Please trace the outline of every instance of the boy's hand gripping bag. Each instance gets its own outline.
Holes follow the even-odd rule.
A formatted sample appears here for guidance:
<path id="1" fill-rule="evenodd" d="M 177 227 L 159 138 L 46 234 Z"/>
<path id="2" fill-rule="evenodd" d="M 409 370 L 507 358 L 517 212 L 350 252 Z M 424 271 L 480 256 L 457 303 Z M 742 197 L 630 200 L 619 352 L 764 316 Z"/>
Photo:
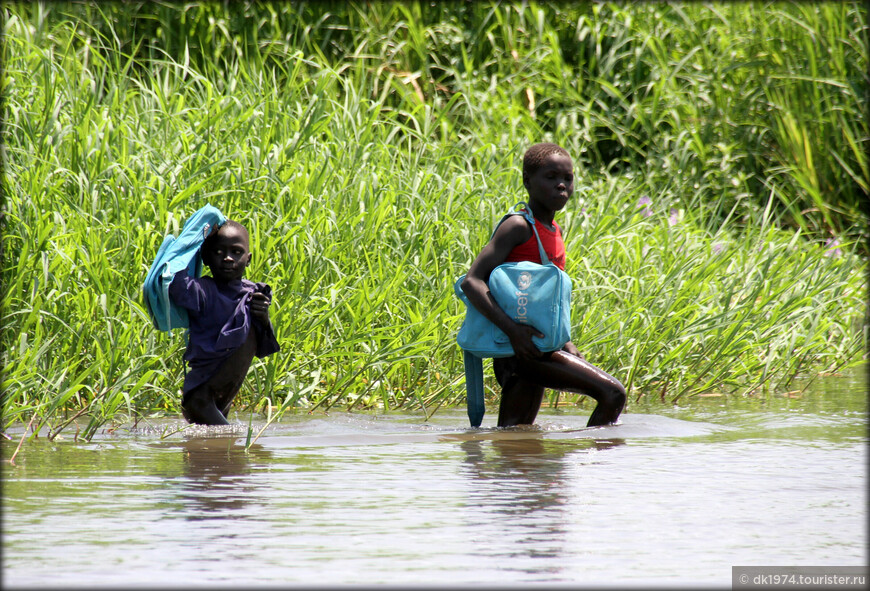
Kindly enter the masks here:
<path id="1" fill-rule="evenodd" d="M 499 226 L 509 215 L 522 215 L 531 225 L 538 243 L 542 264 L 525 261 L 501 264 L 493 270 L 488 281 L 489 289 L 501 309 L 516 322 L 533 326 L 546 336 L 532 338 L 536 347 L 543 352 L 551 352 L 562 348 L 570 339 L 570 304 L 572 283 L 568 275 L 549 261 L 537 233 L 530 211 L 517 211 L 527 206 L 521 201 L 499 222 Z M 464 352 L 469 418 L 473 427 L 480 426 L 485 411 L 483 396 L 482 357 L 495 358 L 512 356 L 514 352 L 506 334 L 481 314 L 469 301 L 460 287 L 463 276 L 454 283 L 454 292 L 466 306 L 466 317 L 457 336 L 457 342 Z"/>
<path id="2" fill-rule="evenodd" d="M 177 238 L 170 235 L 165 236 L 143 284 L 143 295 L 147 310 L 155 328 L 162 331 L 169 331 L 174 328 L 187 328 L 189 323 L 186 309 L 175 306 L 168 294 L 169 285 L 177 272 L 186 269 L 191 277 L 199 277 L 202 273 L 201 245 L 213 230 L 223 225 L 226 221 L 225 216 L 213 206 L 206 205 L 191 216 L 184 224 L 181 232 Z"/>
<path id="3" fill-rule="evenodd" d="M 570 302 L 572 283 L 566 273 L 551 263 L 543 265 L 526 261 L 502 264 L 493 270 L 488 281 L 489 288 L 500 308 L 517 323 L 531 325 L 546 336 L 533 338 L 534 345 L 544 353 L 560 349 L 570 340 Z M 466 317 L 457 336 L 457 342 L 462 349 L 483 358 L 495 358 L 512 356 L 514 352 L 507 336 L 503 331 L 487 319 L 469 302 L 459 287 L 460 280 L 455 284 L 454 291 L 467 306 Z"/>

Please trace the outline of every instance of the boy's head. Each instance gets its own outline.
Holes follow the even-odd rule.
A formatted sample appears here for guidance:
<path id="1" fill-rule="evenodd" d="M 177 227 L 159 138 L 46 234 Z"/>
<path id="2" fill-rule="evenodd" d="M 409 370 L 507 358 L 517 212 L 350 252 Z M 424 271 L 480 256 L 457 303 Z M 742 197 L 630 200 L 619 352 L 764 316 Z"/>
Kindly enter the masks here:
<path id="1" fill-rule="evenodd" d="M 530 147 L 525 153 L 523 159 L 522 170 L 523 182 L 526 183 L 529 178 L 542 166 L 547 157 L 553 154 L 560 154 L 570 159 L 570 155 L 565 149 L 558 145 L 553 143 L 538 143 Z"/>
<path id="2" fill-rule="evenodd" d="M 573 163 L 571 157 L 565 149 L 555 144 L 549 143 L 542 143 L 531 146 L 526 152 L 523 159 L 523 183 L 529 195 L 529 202 L 535 212 L 542 213 L 538 208 L 543 208 L 543 211 L 555 212 L 564 208 L 573 193 L 574 187 Z"/>
<path id="3" fill-rule="evenodd" d="M 201 248 L 201 254 L 203 262 L 210 270 L 215 280 L 225 282 L 242 278 L 246 267 L 250 264 L 251 257 L 248 232 L 242 224 L 228 219 L 218 230 L 207 237 Z"/>

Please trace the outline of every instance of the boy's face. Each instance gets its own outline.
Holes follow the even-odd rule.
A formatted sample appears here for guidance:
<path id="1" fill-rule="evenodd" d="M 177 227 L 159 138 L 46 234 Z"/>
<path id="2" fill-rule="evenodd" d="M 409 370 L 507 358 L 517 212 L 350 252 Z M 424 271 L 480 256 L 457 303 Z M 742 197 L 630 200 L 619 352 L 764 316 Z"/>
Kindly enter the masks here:
<path id="1" fill-rule="evenodd" d="M 233 280 L 241 279 L 251 259 L 251 254 L 249 250 L 249 240 L 246 232 L 236 227 L 229 227 L 225 225 L 220 228 L 217 234 L 209 237 L 203 244 L 201 253 L 204 264 L 209 267 L 214 278 L 219 281 L 227 282 Z"/>
<path id="2" fill-rule="evenodd" d="M 557 153 L 552 153 L 545 158 L 541 166 L 524 180 L 524 185 L 528 192 L 530 202 L 534 202 L 550 211 L 558 211 L 564 208 L 573 192 L 573 164 L 571 158 L 563 154 Z"/>

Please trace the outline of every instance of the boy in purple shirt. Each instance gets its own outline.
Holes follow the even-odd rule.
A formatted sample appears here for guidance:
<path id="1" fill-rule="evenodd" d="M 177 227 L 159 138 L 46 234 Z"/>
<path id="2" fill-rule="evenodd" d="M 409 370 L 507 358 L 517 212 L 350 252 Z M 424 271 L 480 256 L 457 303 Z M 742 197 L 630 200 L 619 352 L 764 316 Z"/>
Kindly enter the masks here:
<path id="1" fill-rule="evenodd" d="M 254 356 L 264 357 L 280 350 L 268 313 L 271 297 L 271 288 L 263 283 L 254 283 L 242 278 L 251 258 L 248 232 L 242 224 L 229 220 L 204 241 L 200 251 L 203 262 L 211 271 L 212 277 L 191 278 L 186 271 L 177 272 L 169 287 L 169 295 L 175 304 L 187 310 L 189 319 L 189 342 L 184 357 L 190 367 L 184 378 L 182 405 L 183 416 L 191 423 L 210 425 L 226 425 L 229 409 L 243 382 Z"/>

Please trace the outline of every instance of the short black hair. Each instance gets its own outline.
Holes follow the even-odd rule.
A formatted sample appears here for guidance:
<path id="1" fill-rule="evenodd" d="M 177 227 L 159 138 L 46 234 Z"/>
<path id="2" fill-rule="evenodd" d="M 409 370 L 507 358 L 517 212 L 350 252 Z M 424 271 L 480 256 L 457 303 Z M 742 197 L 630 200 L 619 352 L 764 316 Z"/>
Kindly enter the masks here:
<path id="1" fill-rule="evenodd" d="M 522 168 L 522 173 L 524 180 L 530 176 L 542 166 L 544 159 L 554 153 L 561 154 L 569 158 L 571 157 L 567 150 L 556 144 L 552 143 L 539 143 L 531 146 L 524 154 Z"/>
<path id="2" fill-rule="evenodd" d="M 246 235 L 248 235 L 248 231 L 244 225 L 234 220 L 228 220 L 219 228 L 234 228 L 242 231 Z"/>
<path id="3" fill-rule="evenodd" d="M 245 237 L 246 241 L 250 241 L 249 233 L 244 225 L 234 220 L 227 219 L 224 224 L 218 227 L 218 232 L 211 234 L 203 241 L 203 246 L 209 245 L 211 241 L 217 237 L 219 231 L 225 228 L 233 228 L 238 230 L 242 232 Z"/>

